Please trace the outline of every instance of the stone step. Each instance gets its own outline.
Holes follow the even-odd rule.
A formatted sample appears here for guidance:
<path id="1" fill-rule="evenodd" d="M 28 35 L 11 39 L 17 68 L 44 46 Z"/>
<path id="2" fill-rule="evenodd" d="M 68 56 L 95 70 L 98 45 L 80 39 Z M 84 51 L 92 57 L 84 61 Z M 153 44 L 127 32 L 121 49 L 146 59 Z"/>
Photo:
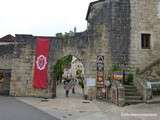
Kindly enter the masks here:
<path id="1" fill-rule="evenodd" d="M 133 82 L 132 81 L 130 82 L 129 83 L 124 85 L 125 91 L 125 96 L 126 104 L 130 104 L 128 105 L 133 104 L 142 103 L 142 101 L 143 103 L 142 98 L 137 91 L 137 88 L 135 87 Z"/>
<path id="2" fill-rule="evenodd" d="M 123 83 L 126 85 L 130 85 L 134 86 L 134 83 L 132 82 L 128 83 Z"/>
<path id="3" fill-rule="evenodd" d="M 128 96 L 138 96 L 139 95 L 136 90 L 135 92 L 133 91 L 128 91 L 130 92 L 125 92 L 125 95 Z"/>
<path id="4" fill-rule="evenodd" d="M 126 90 L 125 88 L 125 93 L 130 92 L 137 92 L 137 89 L 133 88 L 135 89 L 131 88 L 127 88 Z"/>
<path id="5" fill-rule="evenodd" d="M 126 85 L 125 83 L 124 87 L 136 87 L 133 85 Z"/>
<path id="6" fill-rule="evenodd" d="M 138 89 L 134 86 L 124 86 L 125 89 L 136 89 L 134 90 Z"/>
<path id="7" fill-rule="evenodd" d="M 137 96 L 133 95 L 135 96 L 125 96 L 125 99 L 128 100 L 141 100 L 143 98 L 141 96 L 135 95 Z"/>
<path id="8" fill-rule="evenodd" d="M 146 100 L 148 101 L 145 103 L 149 104 L 153 104 L 160 103 L 160 96 L 156 97 L 154 97 L 150 100 Z"/>
<path id="9" fill-rule="evenodd" d="M 125 88 L 125 92 L 137 92 L 137 88 Z"/>
<path id="10" fill-rule="evenodd" d="M 136 104 L 144 102 L 141 100 L 126 100 L 126 104 Z"/>
<path id="11" fill-rule="evenodd" d="M 126 83 L 133 83 L 133 79 L 132 81 L 127 81 L 125 80 Z"/>

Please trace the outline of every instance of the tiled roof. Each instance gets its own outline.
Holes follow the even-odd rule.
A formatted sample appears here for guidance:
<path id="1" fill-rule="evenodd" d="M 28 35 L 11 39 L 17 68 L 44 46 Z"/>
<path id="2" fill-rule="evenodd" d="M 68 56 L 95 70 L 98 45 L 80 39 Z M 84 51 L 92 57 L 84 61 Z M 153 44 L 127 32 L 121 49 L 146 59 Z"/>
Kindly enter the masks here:
<path id="1" fill-rule="evenodd" d="M 1 38 L 0 37 L 0 42 L 15 42 L 15 37 L 9 34 L 5 36 Z"/>

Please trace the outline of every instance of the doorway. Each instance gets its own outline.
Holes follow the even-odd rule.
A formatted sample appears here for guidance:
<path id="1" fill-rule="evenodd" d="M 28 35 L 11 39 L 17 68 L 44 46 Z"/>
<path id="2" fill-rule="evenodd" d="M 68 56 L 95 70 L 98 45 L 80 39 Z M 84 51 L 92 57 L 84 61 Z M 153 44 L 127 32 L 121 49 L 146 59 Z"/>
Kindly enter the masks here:
<path id="1" fill-rule="evenodd" d="M 69 91 L 68 97 L 71 98 L 83 98 L 84 93 L 84 89 L 82 84 L 84 81 L 84 66 L 80 60 L 80 59 L 72 55 L 67 55 L 69 56 L 65 56 L 58 60 L 56 64 L 54 65 L 53 76 L 56 81 L 56 97 L 61 98 L 63 98 L 67 97 L 66 94 L 66 88 L 70 90 Z M 67 86 L 66 87 L 66 82 L 69 85 Z M 67 88 L 68 87 L 70 88 Z"/>
<path id="2" fill-rule="evenodd" d="M 0 69 L 0 95 L 4 95 L 9 96 L 10 92 L 10 86 L 11 74 L 11 70 L 9 69 L 10 70 L 6 69 L 8 70 L 4 69 Z"/>

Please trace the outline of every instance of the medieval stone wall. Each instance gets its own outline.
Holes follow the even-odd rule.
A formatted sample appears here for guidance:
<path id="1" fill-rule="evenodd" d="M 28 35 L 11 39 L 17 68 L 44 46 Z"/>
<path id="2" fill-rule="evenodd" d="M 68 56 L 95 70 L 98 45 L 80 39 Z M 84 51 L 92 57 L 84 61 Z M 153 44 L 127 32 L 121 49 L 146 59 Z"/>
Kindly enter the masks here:
<path id="1" fill-rule="evenodd" d="M 90 64 L 86 61 L 90 61 L 87 59 L 91 59 L 87 56 L 88 54 L 87 50 L 88 52 L 89 43 L 87 40 L 86 32 L 82 33 L 76 33 L 74 36 L 66 38 L 65 39 L 53 37 L 49 37 L 50 41 L 49 57 L 48 64 L 48 88 L 42 90 L 33 88 L 32 85 L 34 73 L 35 53 L 35 49 L 36 45 L 35 45 L 37 36 L 35 37 L 31 35 L 16 35 L 16 43 L 14 51 L 14 57 L 12 66 L 12 70 L 11 87 L 10 94 L 14 96 L 28 96 L 49 97 L 55 97 L 56 95 L 56 82 L 53 77 L 53 67 L 55 63 L 56 65 L 57 60 L 67 55 L 71 55 L 75 56 L 80 59 L 84 66 L 88 66 L 85 64 Z M 86 71 L 88 71 L 88 67 L 86 67 Z M 90 74 L 86 74 L 86 76 L 88 75 Z"/>
<path id="2" fill-rule="evenodd" d="M 0 72 L 1 76 L 0 81 L 0 94 L 7 95 L 8 95 L 8 94 L 10 87 L 10 80 L 11 78 L 10 73 L 12 68 L 13 58 L 14 44 L 4 43 L 1 42 L 0 45 Z"/>
<path id="3" fill-rule="evenodd" d="M 86 31 L 85 32 L 77 33 L 76 33 L 72 36 L 65 37 L 57 40 L 58 44 L 59 48 L 56 49 L 56 51 L 54 49 L 56 48 L 57 44 L 57 42 L 55 45 L 54 42 L 56 40 L 53 40 L 53 42 L 51 46 L 51 50 L 50 50 L 52 54 L 52 67 L 57 61 L 57 60 L 63 57 L 68 55 L 72 55 L 79 59 L 82 63 L 84 67 L 84 77 L 87 78 L 91 78 L 89 77 L 96 78 L 95 69 L 96 71 L 96 62 L 95 62 L 92 65 L 91 61 L 94 60 L 89 55 L 95 51 L 89 51 L 91 46 L 91 42 L 88 38 L 88 35 Z M 56 57 L 54 52 L 56 52 L 57 52 L 57 56 Z M 86 89 L 86 95 L 87 93 L 87 87 Z M 96 56 L 95 59 L 94 61 L 96 60 Z M 93 49 L 93 46 L 92 47 Z"/>
<path id="4" fill-rule="evenodd" d="M 129 51 L 130 37 L 130 1 L 128 0 L 118 0 L 120 1 L 114 0 L 108 0 L 104 1 L 99 1 L 99 3 L 97 3 L 91 6 L 90 12 L 87 18 L 88 24 L 88 29 L 89 39 L 92 43 L 90 45 L 94 46 L 91 50 L 91 51 L 95 51 L 90 54 L 93 58 L 94 62 L 93 64 L 95 65 L 97 55 L 104 55 L 105 57 L 105 72 L 106 74 L 109 69 L 111 69 L 112 63 L 127 64 L 129 59 L 128 58 Z"/>
<path id="5" fill-rule="evenodd" d="M 112 0 L 108 2 L 107 1 L 108 7 L 108 9 L 106 13 L 108 16 L 107 25 L 108 23 L 109 29 L 109 45 L 111 49 L 112 58 L 112 62 L 114 63 L 127 64 L 128 62 L 129 45 L 130 43 L 130 0 Z"/>
<path id="6" fill-rule="evenodd" d="M 7 44 L 3 45 L 4 44 L 0 45 L 0 69 L 11 69 L 12 65 L 13 53 L 14 49 L 14 45 L 12 44 Z"/>
<path id="7" fill-rule="evenodd" d="M 160 17 L 159 18 L 160 8 L 159 10 L 160 6 L 159 7 L 160 0 L 131 0 L 131 35 L 130 54 L 130 64 L 137 68 L 138 68 L 141 70 L 158 59 L 159 59 L 160 53 L 160 21 L 159 23 Z M 141 34 L 143 33 L 147 33 L 151 34 L 151 49 L 142 49 L 141 46 Z"/>
<path id="8" fill-rule="evenodd" d="M 101 0 L 98 2 L 96 2 L 90 6 L 89 12 L 87 20 L 88 22 L 88 27 L 87 31 L 80 33 L 76 33 L 72 36 L 61 38 L 51 37 L 49 56 L 48 71 L 49 85 L 48 89 L 44 90 L 36 90 L 32 88 L 33 72 L 34 68 L 35 56 L 35 43 L 36 37 L 29 35 L 16 35 L 16 42 L 19 44 L 16 46 L 14 60 L 12 68 L 11 91 L 11 95 L 18 96 L 55 96 L 56 86 L 55 80 L 51 77 L 53 66 L 57 61 L 59 59 L 67 55 L 72 55 L 80 59 L 84 66 L 85 70 L 85 78 L 96 78 L 96 61 L 98 55 L 104 55 L 104 65 L 105 75 L 107 75 L 109 70 L 111 69 L 112 63 L 129 64 L 142 69 L 147 65 L 158 59 L 159 59 L 160 52 L 160 21 L 159 23 L 160 15 L 160 0 Z M 141 33 L 151 33 L 151 49 L 141 49 Z"/>
<path id="9" fill-rule="evenodd" d="M 104 54 L 107 57 L 111 57 L 111 61 L 112 63 L 116 63 L 125 64 L 129 62 L 129 65 L 134 67 L 137 68 L 144 69 L 145 67 L 158 59 L 159 59 L 160 41 L 159 43 L 160 33 L 159 35 L 160 29 L 160 21 L 159 23 L 160 15 L 160 0 L 107 0 L 103 1 L 100 1 L 92 5 L 87 19 L 88 23 L 88 32 L 91 43 L 90 45 L 94 46 L 92 50 L 96 55 L 91 55 L 94 56 L 100 54 Z M 143 33 L 147 33 L 151 34 L 151 49 L 142 49 L 141 46 L 141 34 Z M 100 45 L 104 45 L 104 43 L 109 45 L 103 47 Z M 105 27 L 105 30 L 100 29 Z M 108 51 L 104 53 L 103 52 L 104 50 Z M 102 47 L 102 50 L 98 50 L 99 48 L 101 49 Z"/>
<path id="10" fill-rule="evenodd" d="M 12 74 L 10 86 L 10 95 L 15 96 L 31 96 L 46 97 L 50 97 L 49 94 L 49 88 L 47 89 L 41 90 L 35 89 L 32 87 L 33 75 L 34 71 L 35 53 L 35 37 L 34 37 L 30 35 L 16 35 L 16 43 L 18 43 L 15 47 L 15 51 L 12 68 Z"/>

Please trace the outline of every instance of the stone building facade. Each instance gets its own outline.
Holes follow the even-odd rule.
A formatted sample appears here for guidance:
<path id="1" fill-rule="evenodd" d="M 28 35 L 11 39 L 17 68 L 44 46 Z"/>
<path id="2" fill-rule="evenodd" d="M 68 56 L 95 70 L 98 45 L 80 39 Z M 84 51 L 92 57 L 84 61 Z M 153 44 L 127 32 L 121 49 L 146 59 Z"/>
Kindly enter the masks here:
<path id="1" fill-rule="evenodd" d="M 16 40 L 14 46 L 14 52 L 12 60 L 7 69 L 12 69 L 12 73 L 10 89 L 10 95 L 17 96 L 31 96 L 52 97 L 56 97 L 56 85 L 55 80 L 51 77 L 53 66 L 60 58 L 68 55 L 72 55 L 78 58 L 82 63 L 84 67 L 84 74 L 85 78 L 97 78 L 97 56 L 104 56 L 104 75 L 106 80 L 112 68 L 112 64 L 118 64 L 131 66 L 134 70 L 139 72 L 137 73 L 135 78 L 137 79 L 135 83 L 140 92 L 146 82 L 141 79 L 152 79 L 159 79 L 160 77 L 158 69 L 159 64 L 160 44 L 160 25 L 159 21 L 160 17 L 160 0 L 98 0 L 90 3 L 87 14 L 86 18 L 87 22 L 87 30 L 83 32 L 79 33 L 75 33 L 74 35 L 63 38 L 59 37 L 49 37 L 50 41 L 49 57 L 48 70 L 48 78 L 49 85 L 47 89 L 41 90 L 34 89 L 32 86 L 33 75 L 33 71 L 35 59 L 35 41 L 38 36 L 26 35 L 16 35 Z M 120 92 L 121 94 L 119 97 L 122 101 L 124 94 L 123 92 L 124 88 L 118 84 L 116 89 L 120 88 L 119 94 Z M 96 88 L 92 89 L 96 95 Z M 136 78 L 137 76 L 141 76 L 138 78 Z M 148 74 L 150 71 L 151 75 Z"/>
<path id="2" fill-rule="evenodd" d="M 107 76 L 107 70 L 111 69 L 111 65 L 114 64 L 126 65 L 134 69 L 135 78 L 134 83 L 136 87 L 137 87 L 139 91 L 144 91 L 140 94 L 145 98 L 147 91 L 144 90 L 147 89 L 148 80 L 157 80 L 157 85 L 160 78 L 158 69 L 159 63 L 159 53 L 160 49 L 159 44 L 160 44 L 159 35 L 160 31 L 159 27 L 160 27 L 159 23 L 160 15 L 160 0 L 99 0 L 94 2 L 90 3 L 86 18 L 88 25 L 88 31 L 89 39 L 93 40 L 94 45 L 96 46 L 94 50 L 96 55 L 103 54 L 105 57 L 105 73 Z"/>
<path id="3" fill-rule="evenodd" d="M 10 87 L 11 74 L 12 64 L 13 55 L 15 42 L 15 37 L 14 37 L 10 35 L 7 35 L 1 38 L 0 39 L 0 94 L 3 95 L 1 94 L 5 95 L 9 95 Z"/>
<path id="4" fill-rule="evenodd" d="M 32 86 L 34 69 L 35 57 L 35 48 L 36 38 L 39 36 L 25 35 L 16 35 L 16 42 L 13 61 L 12 68 L 12 75 L 11 82 L 10 95 L 15 96 L 28 96 L 47 97 L 55 97 L 56 95 L 56 80 L 51 76 L 54 75 L 53 70 L 53 65 L 56 64 L 57 60 L 65 56 L 70 55 L 76 56 L 82 62 L 85 67 L 85 70 L 88 71 L 88 65 L 90 60 L 87 56 L 88 52 L 88 45 L 89 43 L 86 38 L 86 32 L 82 33 L 76 33 L 74 36 L 65 38 L 65 39 L 54 37 L 49 37 L 50 44 L 49 49 L 48 70 L 48 88 L 46 89 L 34 89 Z M 90 76 L 90 72 L 86 72 L 86 77 Z"/>
<path id="5" fill-rule="evenodd" d="M 160 11 L 160 1 L 158 0 L 150 1 L 152 0 L 140 0 L 142 1 L 135 0 L 131 0 L 131 23 L 131 38 L 130 51 L 130 64 L 132 64 L 139 68 L 139 69 L 143 69 L 147 66 L 148 66 L 159 58 L 159 54 L 160 48 L 159 46 L 160 42 L 160 34 L 159 36 L 160 30 L 160 25 L 159 21 L 160 17 L 159 15 Z M 148 48 L 143 48 L 142 43 L 142 36 L 146 34 L 148 34 L 150 38 L 149 39 L 150 44 Z"/>
<path id="6" fill-rule="evenodd" d="M 150 1 L 152 0 L 140 0 L 142 1 L 136 0 L 101 0 L 90 3 L 86 19 L 88 23 L 88 29 L 89 39 L 92 39 L 97 48 L 96 54 L 101 53 L 106 55 L 104 56 L 110 55 L 112 63 L 124 63 L 124 60 L 128 64 L 132 66 L 141 70 L 151 64 L 159 58 L 159 49 L 160 51 L 159 42 L 160 44 L 159 37 L 160 27 L 159 23 L 160 15 L 160 1 L 158 0 Z M 98 43 L 103 42 L 100 44 L 107 44 L 109 45 L 101 48 L 107 51 L 99 52 Z"/>

